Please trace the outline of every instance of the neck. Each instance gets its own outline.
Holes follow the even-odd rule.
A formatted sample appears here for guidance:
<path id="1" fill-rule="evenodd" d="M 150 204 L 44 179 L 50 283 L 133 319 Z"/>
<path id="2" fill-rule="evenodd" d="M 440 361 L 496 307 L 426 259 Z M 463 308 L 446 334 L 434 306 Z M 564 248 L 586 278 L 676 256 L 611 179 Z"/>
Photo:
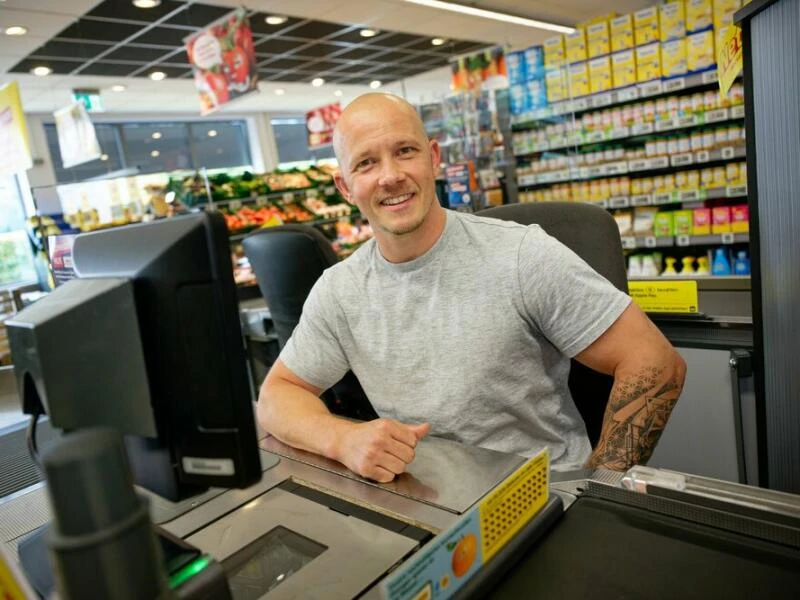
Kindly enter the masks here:
<path id="1" fill-rule="evenodd" d="M 422 225 L 414 231 L 403 235 L 396 235 L 375 229 L 375 238 L 382 256 L 391 263 L 399 263 L 408 262 L 422 256 L 434 246 L 444 231 L 447 216 L 445 210 L 437 203 L 432 206 L 430 211 Z"/>

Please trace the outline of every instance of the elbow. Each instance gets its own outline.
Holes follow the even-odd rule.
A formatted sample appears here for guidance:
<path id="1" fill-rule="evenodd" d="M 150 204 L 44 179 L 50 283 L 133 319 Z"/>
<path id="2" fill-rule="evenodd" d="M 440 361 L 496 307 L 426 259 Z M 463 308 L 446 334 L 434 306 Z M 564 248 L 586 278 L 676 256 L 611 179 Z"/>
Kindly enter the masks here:
<path id="1" fill-rule="evenodd" d="M 678 389 L 679 395 L 682 390 L 684 385 L 687 369 L 687 365 L 684 359 L 677 351 L 673 349 L 673 369 L 675 381 Z"/>
<path id="2" fill-rule="evenodd" d="M 256 414 L 259 426 L 267 433 L 274 435 L 275 416 L 274 413 L 274 404 L 271 400 L 274 396 L 274 385 L 270 380 L 269 374 L 262 384 L 259 393 L 256 410 Z"/>

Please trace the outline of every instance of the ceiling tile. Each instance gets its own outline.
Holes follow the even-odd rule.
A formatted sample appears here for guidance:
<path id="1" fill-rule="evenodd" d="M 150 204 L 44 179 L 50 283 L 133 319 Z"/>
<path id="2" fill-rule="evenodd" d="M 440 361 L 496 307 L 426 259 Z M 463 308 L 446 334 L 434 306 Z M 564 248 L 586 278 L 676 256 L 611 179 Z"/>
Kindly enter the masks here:
<path id="1" fill-rule="evenodd" d="M 34 68 L 38 66 L 46 66 L 51 68 L 54 74 L 66 74 L 70 73 L 80 66 L 81 61 L 72 61 L 48 59 L 46 60 L 30 59 L 26 58 L 15 65 L 10 72 L 23 73 L 28 73 Z"/>
<path id="2" fill-rule="evenodd" d="M 81 75 L 119 76 L 126 77 L 141 67 L 140 65 L 122 64 L 98 62 L 89 64 L 80 70 Z"/>
<path id="3" fill-rule="evenodd" d="M 381 40 L 391 38 L 391 32 L 381 31 L 376 36 L 369 38 L 362 37 L 360 34 L 361 27 L 359 27 L 350 31 L 342 30 L 340 34 L 333 38 L 335 41 L 342 42 L 347 42 L 359 44 L 362 43 L 380 43 Z"/>
<path id="4" fill-rule="evenodd" d="M 310 82 L 314 77 L 314 75 L 309 75 L 307 74 L 287 71 L 279 76 L 268 78 L 273 81 L 298 82 Z"/>
<path id="5" fill-rule="evenodd" d="M 130 0 L 105 0 L 87 13 L 86 17 L 102 17 L 120 19 L 150 23 L 164 16 L 177 9 L 186 7 L 186 3 L 169 0 L 162 1 L 160 5 L 149 9 L 143 9 L 135 7 Z"/>
<path id="6" fill-rule="evenodd" d="M 345 46 L 334 45 L 332 44 L 318 43 L 296 51 L 296 54 L 299 55 L 317 58 L 325 58 L 336 52 L 340 52 L 347 49 Z"/>
<path id="7" fill-rule="evenodd" d="M 319 21 L 310 21 L 292 30 L 290 36 L 297 37 L 313 40 L 318 40 L 322 38 L 336 33 L 350 26 Z"/>
<path id="8" fill-rule="evenodd" d="M 393 33 L 386 39 L 381 39 L 379 45 L 387 46 L 387 43 L 393 47 L 404 46 L 414 42 L 418 42 L 420 40 L 420 36 L 402 33 Z"/>
<path id="9" fill-rule="evenodd" d="M 305 20 L 303 19 L 288 17 L 287 22 L 277 26 L 270 25 L 265 22 L 265 18 L 272 13 L 257 12 L 250 16 L 250 21 L 251 29 L 255 35 L 270 34 L 278 34 L 283 31 L 292 29 Z"/>
<path id="10" fill-rule="evenodd" d="M 188 30 L 165 27 L 153 27 L 137 37 L 132 41 L 142 44 L 150 44 L 168 46 L 182 46 L 184 38 L 193 34 Z"/>
<path id="11" fill-rule="evenodd" d="M 213 6 L 202 4 L 190 4 L 184 9 L 163 23 L 167 25 L 185 26 L 198 28 L 202 28 L 233 11 L 235 8 Z M 170 4 L 179 4 L 174 2 Z"/>
<path id="12" fill-rule="evenodd" d="M 379 51 L 373 48 L 361 47 L 354 47 L 354 48 L 337 56 L 337 58 L 349 59 L 353 60 L 370 59 L 374 57 Z"/>
<path id="13" fill-rule="evenodd" d="M 166 64 L 156 64 L 137 74 L 140 76 L 148 77 L 151 72 L 158 71 L 164 72 L 168 78 L 175 78 L 184 75 L 187 71 L 191 73 L 191 70 L 188 65 L 183 67 L 179 66 L 174 66 Z"/>
<path id="14" fill-rule="evenodd" d="M 89 59 L 110 48 L 111 46 L 107 44 L 101 44 L 86 42 L 70 42 L 50 41 L 45 44 L 34 51 L 30 56 L 56 58 L 69 57 Z"/>
<path id="15" fill-rule="evenodd" d="M 83 39 L 88 40 L 111 41 L 117 42 L 127 38 L 139 31 L 141 26 L 130 23 L 124 23 L 100 21 L 94 21 L 86 19 L 80 19 L 61 32 L 55 37 L 60 38 Z"/>
<path id="16" fill-rule="evenodd" d="M 283 58 L 279 58 L 263 62 L 265 63 L 259 65 L 270 69 L 287 69 L 296 68 L 308 62 L 308 61 L 304 59 Z"/>
<path id="17" fill-rule="evenodd" d="M 119 60 L 129 60 L 138 61 L 144 63 L 148 63 L 160 59 L 173 51 L 163 48 L 139 47 L 130 44 L 120 47 L 104 56 L 104 59 Z"/>
<path id="18" fill-rule="evenodd" d="M 256 54 L 281 54 L 292 51 L 306 43 L 297 41 L 280 38 L 269 38 L 262 42 L 257 42 L 255 46 Z"/>

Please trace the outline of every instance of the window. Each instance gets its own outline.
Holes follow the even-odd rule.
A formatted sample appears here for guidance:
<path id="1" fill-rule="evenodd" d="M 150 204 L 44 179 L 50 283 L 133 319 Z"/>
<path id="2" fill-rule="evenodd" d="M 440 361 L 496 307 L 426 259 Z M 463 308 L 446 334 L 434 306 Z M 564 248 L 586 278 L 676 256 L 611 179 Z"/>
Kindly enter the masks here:
<path id="1" fill-rule="evenodd" d="M 271 120 L 272 127 L 278 152 L 279 161 L 282 166 L 289 166 L 285 164 L 305 161 L 314 161 L 327 158 L 333 158 L 334 154 L 332 146 L 314 150 L 308 149 L 307 134 L 304 116 L 295 117 L 275 118 Z"/>
<path id="2" fill-rule="evenodd" d="M 127 166 L 138 169 L 138 173 L 149 173 L 189 169 L 193 168 L 186 125 L 181 123 L 168 123 L 135 123 L 122 125 L 122 136 L 126 162 Z"/>
<path id="3" fill-rule="evenodd" d="M 70 168 L 64 169 L 58 142 L 57 130 L 54 124 L 45 124 L 45 131 L 56 177 L 57 183 L 73 183 L 96 177 L 101 177 L 110 173 L 118 171 L 124 168 L 123 158 L 120 145 L 119 132 L 117 126 L 110 124 L 95 124 L 95 129 L 99 144 L 103 154 L 99 159 L 80 164 Z"/>
<path id="4" fill-rule="evenodd" d="M 205 123 L 198 122 L 189 124 L 194 164 L 203 166 L 209 169 L 251 165 L 248 141 L 247 128 L 244 121 L 222 122 L 212 122 Z"/>
<path id="5" fill-rule="evenodd" d="M 0 287 L 25 283 L 36 281 L 36 273 L 33 260 L 32 247 L 26 229 L 26 222 L 18 180 L 14 175 L 0 177 Z"/>

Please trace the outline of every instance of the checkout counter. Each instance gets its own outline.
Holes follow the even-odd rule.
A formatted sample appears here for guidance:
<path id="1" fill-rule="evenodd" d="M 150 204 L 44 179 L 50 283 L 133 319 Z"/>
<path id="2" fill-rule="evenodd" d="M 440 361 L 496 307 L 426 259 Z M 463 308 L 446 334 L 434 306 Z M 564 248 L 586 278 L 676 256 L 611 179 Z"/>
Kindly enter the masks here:
<path id="1" fill-rule="evenodd" d="M 525 462 L 523 458 L 434 438 L 424 439 L 408 472 L 385 485 L 364 480 L 331 460 L 293 449 L 268 436 L 260 440 L 263 475 L 260 482 L 244 490 L 212 490 L 178 504 L 151 496 L 151 518 L 163 529 L 215 557 L 224 567 L 234 599 L 267 598 L 387 598 L 388 581 L 411 572 L 441 539 Z M 575 597 L 612 598 L 800 598 L 800 496 L 657 470 L 655 482 L 635 477 L 623 488 L 623 474 L 605 471 L 576 473 L 549 473 L 543 482 L 550 495 L 544 508 L 516 532 L 498 553 L 470 576 L 454 597 L 484 598 Z M 15 557 L 20 540 L 51 518 L 43 482 L 0 500 L 0 531 L 4 547 Z M 451 574 L 406 597 L 415 599 L 449 597 L 447 586 L 457 578 Z"/>

